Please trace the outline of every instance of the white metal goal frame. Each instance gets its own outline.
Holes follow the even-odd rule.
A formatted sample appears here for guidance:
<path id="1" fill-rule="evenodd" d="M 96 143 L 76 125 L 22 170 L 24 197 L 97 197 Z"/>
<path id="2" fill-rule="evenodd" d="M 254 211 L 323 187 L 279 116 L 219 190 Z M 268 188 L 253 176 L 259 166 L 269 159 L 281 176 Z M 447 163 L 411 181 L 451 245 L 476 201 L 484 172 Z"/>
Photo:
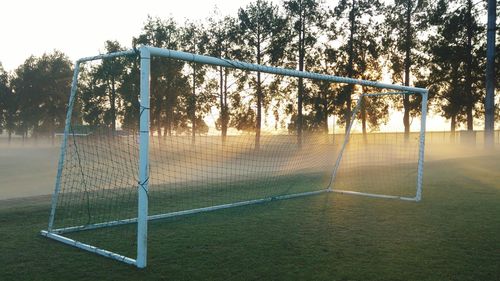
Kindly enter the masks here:
<path id="1" fill-rule="evenodd" d="M 62 140 L 54 193 L 52 199 L 50 216 L 47 230 L 42 230 L 41 235 L 66 244 L 141 268 L 145 268 L 147 264 L 147 251 L 148 221 L 222 209 L 261 203 L 276 200 L 286 199 L 317 194 L 325 192 L 333 192 L 412 201 L 420 201 L 422 196 L 422 184 L 425 137 L 425 127 L 428 91 L 427 89 L 328 75 L 282 68 L 272 67 L 184 52 L 147 46 L 141 46 L 137 49 L 82 58 L 75 62 L 74 71 L 67 111 L 64 136 Z M 349 140 L 349 132 L 353 122 L 349 125 L 348 130 L 332 174 L 332 180 L 329 186 L 322 190 L 243 201 L 220 205 L 148 216 L 149 143 L 150 131 L 150 61 L 152 56 L 161 57 L 222 67 L 301 78 L 329 81 L 333 83 L 351 84 L 398 91 L 391 93 L 381 93 L 377 95 L 400 94 L 420 94 L 422 98 L 422 111 L 418 157 L 418 170 L 415 197 L 405 197 L 340 190 L 335 189 L 333 183 L 338 168 L 341 163 L 342 155 Z M 137 217 L 86 225 L 82 225 L 60 228 L 53 228 L 56 214 L 56 209 L 61 186 L 61 179 L 66 151 L 66 147 L 70 133 L 70 126 L 73 108 L 76 99 L 78 79 L 81 64 L 87 62 L 126 56 L 140 56 L 140 95 L 139 152 Z M 66 237 L 65 233 L 122 225 L 137 223 L 137 250 L 135 259 Z M 361 101 L 358 104 L 353 112 L 354 117 Z"/>

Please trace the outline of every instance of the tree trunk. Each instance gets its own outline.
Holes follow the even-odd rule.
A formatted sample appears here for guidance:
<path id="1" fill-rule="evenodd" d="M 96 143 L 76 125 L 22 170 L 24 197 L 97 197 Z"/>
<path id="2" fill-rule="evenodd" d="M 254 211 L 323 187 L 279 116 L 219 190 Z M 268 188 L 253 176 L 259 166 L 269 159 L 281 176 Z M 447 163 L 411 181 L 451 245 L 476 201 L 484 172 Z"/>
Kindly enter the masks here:
<path id="1" fill-rule="evenodd" d="M 114 76 L 112 76 L 111 81 L 111 93 L 110 97 L 111 113 L 111 122 L 112 132 L 115 132 L 116 130 L 116 97 L 115 80 Z"/>
<path id="2" fill-rule="evenodd" d="M 466 104 L 467 126 L 467 131 L 473 131 L 473 111 L 474 103 L 472 95 L 472 38 L 473 34 L 472 25 L 472 0 L 467 1 L 466 26 L 467 39 L 466 52 L 466 79 L 465 84 Z"/>
<path id="3" fill-rule="evenodd" d="M 221 65 L 219 68 L 219 89 L 220 91 L 219 96 L 220 114 L 219 121 L 220 119 L 221 133 L 222 144 L 224 144 L 225 140 L 225 136 L 223 127 L 224 121 L 224 110 L 225 112 L 224 106 L 224 102 L 223 96 L 224 92 L 223 87 L 224 89 L 223 78 L 223 69 Z"/>
<path id="4" fill-rule="evenodd" d="M 327 97 L 325 93 L 323 93 L 323 99 L 322 97 L 323 107 L 323 116 L 322 114 L 323 120 L 322 119 L 323 126 L 323 131 L 327 136 L 328 134 L 328 104 Z"/>
<path id="5" fill-rule="evenodd" d="M 495 91 L 495 43 L 496 11 L 496 0 L 488 0 L 488 12 L 487 35 L 487 50 L 486 81 L 485 115 L 485 147 L 490 149 L 494 148 L 494 113 L 495 103 L 494 99 Z"/>
<path id="6" fill-rule="evenodd" d="M 33 131 L 32 136 L 34 139 L 35 146 L 38 142 L 38 125 L 36 125 L 33 127 Z"/>
<path id="7" fill-rule="evenodd" d="M 336 124 L 335 115 L 332 115 L 333 118 L 332 123 L 332 143 L 335 144 L 336 139 L 335 135 L 336 133 L 336 129 L 335 131 Z"/>
<path id="8" fill-rule="evenodd" d="M 257 71 L 257 107 L 256 126 L 255 145 L 255 149 L 258 150 L 260 149 L 261 123 L 262 117 L 262 92 L 261 77 L 261 73 Z M 258 32 L 257 37 L 257 64 L 261 65 L 260 40 L 260 35 Z"/>
<path id="9" fill-rule="evenodd" d="M 298 81 L 298 102 L 297 107 L 298 105 L 297 126 L 297 143 L 299 148 L 303 147 L 302 146 L 303 122 L 302 108 L 303 106 L 303 91 L 304 93 L 303 84 L 303 78 L 300 77 Z M 301 7 L 300 12 L 300 23 L 299 40 L 298 44 L 299 48 L 299 71 L 304 71 L 304 57 L 305 53 L 304 51 L 305 41 L 304 37 L 305 33 L 305 21 L 302 13 L 304 12 Z"/>
<path id="10" fill-rule="evenodd" d="M 353 56 L 354 48 L 353 43 L 354 45 L 355 22 L 355 0 L 352 0 L 352 7 L 349 15 L 350 29 L 350 36 L 348 44 L 348 55 L 347 76 L 353 78 L 354 73 Z M 347 132 L 351 119 L 351 110 L 352 102 L 351 95 L 355 87 L 351 84 L 349 84 L 346 93 L 346 110 L 345 117 L 346 123 L 345 130 L 347 134 Z"/>
<path id="11" fill-rule="evenodd" d="M 365 145 L 367 142 L 367 137 L 366 118 L 367 117 L 366 110 L 366 106 L 365 99 L 363 96 L 361 101 L 361 113 L 362 129 L 363 141 Z"/>
<path id="12" fill-rule="evenodd" d="M 261 124 L 262 122 L 262 101 L 263 97 L 262 96 L 261 77 L 261 73 L 259 71 L 257 74 L 257 107 L 256 126 L 255 147 L 256 151 L 260 149 Z"/>
<path id="13" fill-rule="evenodd" d="M 225 76 L 223 73 L 223 66 L 219 67 L 220 89 L 220 94 L 219 98 L 220 106 L 220 115 L 222 143 L 224 144 L 226 140 L 227 131 L 226 116 L 226 107 L 225 103 L 226 99 L 224 96 L 226 92 L 225 85 Z"/>
<path id="14" fill-rule="evenodd" d="M 166 118 L 166 126 L 164 134 L 164 137 L 168 136 L 172 136 L 173 126 L 173 113 L 174 107 L 171 105 L 167 107 Z"/>
<path id="15" fill-rule="evenodd" d="M 450 132 L 451 132 L 450 139 L 451 143 L 455 143 L 456 131 L 456 115 L 454 115 L 451 117 Z"/>
<path id="16" fill-rule="evenodd" d="M 174 125 L 174 115 L 173 110 L 174 112 L 176 102 L 176 98 L 173 89 L 172 91 L 173 86 L 171 83 L 167 83 L 165 91 L 166 91 L 165 110 L 165 117 L 166 117 L 163 136 L 165 137 L 168 136 L 172 136 L 173 129 Z"/>
<path id="17" fill-rule="evenodd" d="M 192 92 L 191 107 L 192 105 L 191 112 L 192 131 L 191 134 L 192 142 L 193 146 L 195 144 L 196 132 L 196 65 L 197 64 L 193 63 L 193 87 Z"/>
<path id="18" fill-rule="evenodd" d="M 158 85 L 158 77 L 156 69 L 157 69 L 157 65 L 156 61 L 153 57 L 151 60 L 151 68 L 150 87 L 151 97 L 154 97 L 154 103 L 153 101 L 154 106 L 152 109 L 153 112 L 152 117 L 151 124 L 154 124 L 155 128 L 152 126 L 151 132 L 151 136 L 155 135 L 154 134 L 154 130 L 156 129 L 159 138 L 162 136 L 161 125 L 161 112 L 162 106 L 161 97 L 159 96 Z M 140 113 L 145 112 L 139 106 Z"/>
<path id="19" fill-rule="evenodd" d="M 157 127 L 158 137 L 162 137 L 162 133 L 161 118 L 161 112 L 158 108 L 156 116 L 157 122 Z"/>
<path id="20" fill-rule="evenodd" d="M 229 119 L 228 103 L 227 101 L 228 93 L 228 89 L 227 84 L 228 76 L 227 69 L 224 74 L 224 117 L 223 130 L 224 134 L 224 138 L 226 138 L 227 134 Z"/>
<path id="21" fill-rule="evenodd" d="M 407 0 L 406 23 L 406 27 L 405 50 L 405 78 L 404 85 L 409 87 L 410 83 L 410 75 L 411 61 L 412 37 L 411 22 L 412 0 Z M 403 96 L 404 118 L 403 116 L 404 130 L 404 138 L 406 143 L 409 139 L 410 131 L 410 124 L 409 120 L 410 112 L 410 108 L 409 95 L 405 94 Z"/>

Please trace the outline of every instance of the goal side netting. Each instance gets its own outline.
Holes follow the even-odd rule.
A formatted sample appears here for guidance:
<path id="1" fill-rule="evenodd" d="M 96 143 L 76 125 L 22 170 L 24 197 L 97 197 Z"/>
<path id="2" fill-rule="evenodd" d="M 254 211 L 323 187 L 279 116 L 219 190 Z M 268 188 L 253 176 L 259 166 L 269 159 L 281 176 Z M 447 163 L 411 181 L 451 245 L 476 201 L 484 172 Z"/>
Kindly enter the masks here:
<path id="1" fill-rule="evenodd" d="M 351 121 L 346 130 L 346 134 L 342 138 L 342 144 L 333 170 L 332 179 L 329 187 L 334 192 L 413 201 L 420 201 L 422 194 L 423 151 L 425 139 L 425 113 L 415 114 L 409 119 L 410 128 L 406 132 L 401 123 L 394 124 L 394 120 L 390 120 L 384 126 L 377 122 L 370 122 L 370 115 L 376 115 L 380 113 L 373 109 L 374 106 L 383 111 L 387 104 L 393 103 L 403 99 L 408 93 L 391 92 L 391 93 L 361 94 L 352 113 Z M 414 94 L 413 99 L 425 111 L 426 99 Z M 392 110 L 391 115 L 401 115 L 404 113 L 397 110 Z"/>
<path id="2" fill-rule="evenodd" d="M 259 65 L 176 51 L 143 46 L 138 49 L 80 59 L 76 62 L 66 120 L 48 228 L 40 233 L 51 239 L 142 268 L 146 266 L 149 252 L 155 251 L 154 247 L 147 248 L 148 242 L 161 243 L 162 238 L 171 234 L 167 224 L 150 224 L 151 221 L 234 207 L 331 192 L 416 201 L 421 200 L 427 91 L 423 89 Z M 297 130 L 296 101 L 296 78 L 342 85 L 358 85 L 360 90 L 348 115 L 349 122 L 325 118 L 316 121 L 314 102 L 305 107 L 301 130 Z M 259 75 L 263 104 L 262 128 L 256 129 L 255 87 L 257 71 Z M 403 100 L 406 96 L 414 106 L 410 118 L 410 128 L 405 132 L 402 120 Z M 308 95 L 321 91 L 318 83 L 307 82 Z M 342 122 L 348 124 L 334 130 Z M 338 109 L 337 115 L 346 113 Z"/>

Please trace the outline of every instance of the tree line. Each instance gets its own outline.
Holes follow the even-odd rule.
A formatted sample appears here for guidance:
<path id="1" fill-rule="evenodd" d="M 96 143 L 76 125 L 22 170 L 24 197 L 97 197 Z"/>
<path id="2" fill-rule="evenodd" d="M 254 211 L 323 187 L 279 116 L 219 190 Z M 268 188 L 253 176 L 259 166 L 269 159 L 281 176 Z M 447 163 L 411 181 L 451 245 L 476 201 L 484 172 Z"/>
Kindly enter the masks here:
<path id="1" fill-rule="evenodd" d="M 470 132 L 474 129 L 473 119 L 484 117 L 486 52 L 486 24 L 479 20 L 487 14 L 485 1 L 459 0 L 439 0 L 431 3 L 425 0 L 396 0 L 389 4 L 376 0 L 340 0 L 334 7 L 317 0 L 284 0 L 279 5 L 265 0 L 256 0 L 232 15 L 223 16 L 215 12 L 204 21 L 179 24 L 174 20 L 148 17 L 140 34 L 132 38 L 131 46 L 147 45 L 266 65 L 369 80 L 382 80 L 384 72 L 389 75 L 392 83 L 429 88 L 431 111 L 449 119 L 451 132 L 463 124 Z M 255 146 L 259 147 L 261 126 L 272 115 L 276 126 L 286 127 L 298 136 L 299 146 L 305 131 L 328 132 L 328 118 L 335 115 L 338 124 L 349 124 L 353 103 L 353 97 L 361 92 L 370 92 L 368 88 L 276 76 L 262 78 L 262 74 L 160 58 L 151 58 L 151 130 L 159 135 L 190 134 L 193 139 L 209 130 L 204 118 L 216 107 L 219 115 L 215 123 L 224 141 L 230 128 L 255 133 Z M 73 65 L 64 53 L 56 51 L 38 57 L 32 56 L 10 74 L 0 66 L 0 131 L 25 137 L 51 136 L 63 130 Z M 79 79 L 79 97 L 73 117 L 77 123 L 93 126 L 104 126 L 115 131 L 118 121 L 124 129 L 137 130 L 139 118 L 139 62 L 137 57 L 121 57 L 83 66 Z M 359 113 L 365 133 L 367 127 L 376 128 L 388 120 L 389 111 L 387 97 L 365 100 Z M 402 123 L 408 136 L 411 121 L 421 110 L 419 97 L 404 95 L 390 101 L 404 112 Z M 106 53 L 128 49 L 115 41 L 109 40 L 103 43 Z M 499 44 L 495 44 L 495 65 L 499 65 Z M 499 67 L 495 67 L 495 84 L 499 85 Z M 494 119 L 500 120 L 498 104 Z"/>

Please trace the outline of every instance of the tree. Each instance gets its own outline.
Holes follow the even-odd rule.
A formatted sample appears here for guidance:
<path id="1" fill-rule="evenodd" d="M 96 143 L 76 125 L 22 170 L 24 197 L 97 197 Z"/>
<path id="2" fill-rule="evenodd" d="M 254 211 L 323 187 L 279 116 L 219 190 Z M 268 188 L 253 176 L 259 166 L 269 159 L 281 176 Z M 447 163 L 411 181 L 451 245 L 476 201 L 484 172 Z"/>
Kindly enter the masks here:
<path id="1" fill-rule="evenodd" d="M 386 24 L 388 36 L 385 45 L 389 47 L 387 51 L 388 55 L 387 60 L 390 64 L 392 72 L 392 80 L 396 83 L 404 83 L 405 86 L 410 86 L 410 79 L 418 70 L 422 68 L 422 61 L 423 43 L 422 39 L 426 31 L 427 17 L 427 0 L 397 0 L 392 4 L 387 6 L 385 10 Z M 403 119 L 405 138 L 407 141 L 410 131 L 410 115 L 414 115 L 417 111 L 418 103 L 410 101 L 410 95 L 403 95 L 403 108 L 404 112 Z"/>
<path id="2" fill-rule="evenodd" d="M 177 105 L 180 96 L 189 94 L 189 86 L 187 77 L 182 72 L 185 63 L 181 61 L 157 57 L 152 57 L 151 62 L 151 126 L 156 129 L 159 136 L 162 136 L 162 128 L 164 131 L 165 135 L 171 135 L 176 129 L 185 130 L 187 119 L 186 112 L 182 112 Z M 180 30 L 175 21 L 171 18 L 164 20 L 157 18 L 154 19 L 149 17 L 148 20 L 143 28 L 143 32 L 138 37 L 133 39 L 133 45 L 141 44 L 170 49 L 178 49 L 181 38 Z"/>
<path id="3" fill-rule="evenodd" d="M 200 102 L 209 102 L 201 96 L 204 91 L 205 76 L 207 71 L 207 67 L 193 62 L 192 61 L 191 66 L 192 71 L 191 76 L 191 94 L 186 97 L 185 104 L 187 113 L 188 113 L 191 125 L 191 131 L 192 143 L 194 144 L 197 131 L 197 125 L 200 125 L 200 130 L 204 130 L 209 127 L 204 123 L 203 118 L 210 109 L 209 104 L 204 104 Z M 205 31 L 203 25 L 190 22 L 186 22 L 182 30 L 182 45 L 187 52 L 194 53 L 205 53 L 205 47 L 209 40 Z"/>
<path id="4" fill-rule="evenodd" d="M 469 0 L 465 2 L 457 1 L 450 3 L 443 0 L 439 0 L 429 17 L 438 33 L 429 37 L 427 49 L 430 55 L 430 74 L 428 84 L 431 85 L 431 94 L 435 93 L 443 102 L 438 104 L 443 116 L 451 120 L 451 131 L 455 132 L 456 127 L 463 123 L 467 124 L 467 130 L 472 132 L 473 128 L 474 109 L 477 117 L 479 113 L 478 102 L 483 95 L 484 87 L 483 70 L 484 58 L 482 54 L 482 44 L 480 37 L 482 30 L 477 21 L 472 15 L 474 8 Z M 457 8 L 450 10 L 450 5 Z"/>
<path id="5" fill-rule="evenodd" d="M 118 112 L 117 106 L 118 98 L 117 89 L 122 79 L 123 73 L 125 69 L 124 61 L 123 56 L 119 58 L 112 58 L 108 60 L 104 60 L 100 66 L 97 70 L 97 74 L 102 82 L 106 85 L 109 97 L 110 109 L 108 118 L 111 122 L 111 127 L 112 131 L 116 131 L 117 110 Z M 105 42 L 105 48 L 107 53 L 122 51 L 125 49 L 116 41 L 109 41 L 109 40 Z"/>
<path id="6" fill-rule="evenodd" d="M 3 66 L 0 61 L 0 134 L 4 132 L 3 131 L 5 127 L 5 114 L 7 110 L 7 103 L 6 101 L 8 95 L 9 97 L 11 90 L 10 92 L 10 88 L 8 85 L 8 76 L 6 72 L 4 71 Z"/>
<path id="7" fill-rule="evenodd" d="M 306 93 L 304 101 L 304 108 L 306 112 L 305 116 L 304 129 L 310 131 L 317 131 L 328 134 L 328 117 L 334 112 L 335 106 L 335 94 L 338 89 L 338 85 L 337 84 L 322 80 L 313 80 L 310 87 L 306 87 Z M 326 44 L 311 51 L 312 55 L 310 59 L 311 71 L 318 73 L 327 74 L 335 73 L 338 70 L 335 63 L 337 54 L 337 52 L 332 48 Z"/>
<path id="8" fill-rule="evenodd" d="M 44 54 L 39 58 L 32 56 L 27 59 L 23 64 L 16 69 L 12 81 L 12 89 L 19 104 L 17 130 L 25 137 L 30 132 L 36 138 L 40 135 L 50 133 L 53 137 L 56 130 L 61 130 L 64 126 L 66 107 L 72 74 L 72 70 L 71 63 L 66 55 L 60 52 L 56 51 L 51 54 Z"/>
<path id="9" fill-rule="evenodd" d="M 242 53 L 241 44 L 241 39 L 236 19 L 228 16 L 218 19 L 216 14 L 208 19 L 209 23 L 207 31 L 207 35 L 209 39 L 206 50 L 208 54 L 219 58 L 236 59 L 240 59 L 244 57 Z M 247 78 L 246 72 L 237 77 L 230 74 L 236 74 L 235 70 L 222 67 L 217 67 L 219 78 L 219 90 L 218 94 L 219 106 L 219 117 L 216 121 L 216 127 L 221 130 L 222 142 L 225 143 L 230 120 L 229 100 L 230 88 L 233 84 L 237 87 L 236 91 L 241 90 Z"/>
<path id="10" fill-rule="evenodd" d="M 249 57 L 250 61 L 260 64 L 275 64 L 283 58 L 286 41 L 285 30 L 286 24 L 286 20 L 279 12 L 278 7 L 269 2 L 261 0 L 251 3 L 245 8 L 240 8 L 238 13 L 239 21 L 239 25 L 243 34 L 243 46 L 251 46 Z M 265 91 L 261 78 L 261 73 L 257 72 L 256 81 L 252 81 L 256 87 L 256 115 L 249 112 L 244 119 L 240 113 L 238 120 L 244 120 L 242 127 L 248 128 L 248 122 L 250 117 L 255 116 L 255 148 L 258 150 L 260 146 L 260 139 L 262 120 L 262 109 L 265 105 L 263 92 Z M 247 111 L 253 111 L 249 107 Z"/>
<path id="11" fill-rule="evenodd" d="M 42 122 L 40 126 L 42 131 L 49 133 L 54 142 L 54 133 L 57 131 L 62 131 L 64 128 L 66 116 L 66 106 L 68 101 L 71 84 L 71 80 L 73 72 L 72 63 L 65 54 L 57 51 L 51 54 L 42 56 L 39 62 L 40 71 L 42 76 L 41 80 L 43 84 L 42 88 L 43 102 L 40 106 L 42 111 Z"/>
<path id="12" fill-rule="evenodd" d="M 124 71 L 119 89 L 120 94 L 123 102 L 122 107 L 122 129 L 137 132 L 139 128 L 140 114 L 140 105 L 139 101 L 140 85 L 140 71 L 139 67 L 140 63 L 140 58 L 136 56 L 134 57 L 128 57 L 124 58 L 124 62 L 125 66 Z"/>
<path id="13" fill-rule="evenodd" d="M 295 61 L 299 71 L 304 71 L 306 68 L 305 62 L 308 54 L 308 50 L 312 48 L 316 44 L 319 32 L 322 27 L 323 11 L 319 1 L 313 0 L 286 0 L 284 3 L 285 9 L 291 25 L 292 36 L 291 43 L 287 48 L 291 51 L 288 55 L 290 60 Z M 303 77 L 298 79 L 297 102 L 297 134 L 299 148 L 302 144 L 303 118 L 303 107 L 304 85 Z"/>
<path id="14" fill-rule="evenodd" d="M 382 5 L 379 1 L 357 0 L 341 0 L 331 13 L 334 20 L 331 26 L 331 33 L 330 38 L 338 38 L 341 42 L 338 52 L 337 60 L 341 66 L 340 74 L 348 77 L 361 79 L 374 80 L 380 80 L 382 68 L 379 61 L 382 51 L 380 47 L 381 43 L 378 34 L 380 34 L 380 23 L 376 21 L 376 16 L 381 14 L 382 9 Z M 348 85 L 343 87 L 341 92 L 337 97 L 337 103 L 344 106 L 340 109 L 340 122 L 344 121 L 346 131 L 351 121 L 352 101 L 352 95 L 355 89 L 354 85 Z M 371 121 L 373 126 L 376 127 L 375 121 L 384 116 L 386 113 L 385 107 L 369 106 L 367 102 L 363 102 L 360 112 L 360 116 L 362 120 L 363 132 L 366 136 L 366 122 L 368 117 Z M 362 92 L 366 93 L 369 90 L 363 86 Z M 372 101 L 379 100 L 384 98 L 372 99 Z"/>
<path id="15" fill-rule="evenodd" d="M 82 76 L 88 78 L 83 80 L 85 85 L 82 85 L 82 98 L 85 103 L 84 106 L 86 115 L 85 118 L 87 122 L 93 124 L 94 126 L 101 125 L 109 126 L 113 132 L 116 131 L 116 122 L 122 114 L 121 106 L 123 103 L 119 89 L 121 86 L 126 67 L 126 58 L 121 57 L 105 59 L 101 63 L 90 67 L 87 74 Z M 122 51 L 125 49 L 116 41 L 108 41 L 105 42 L 105 49 L 107 53 Z"/>
<path id="16" fill-rule="evenodd" d="M 234 110 L 232 113 L 232 117 L 230 121 L 230 126 L 235 128 L 239 131 L 248 132 L 254 132 L 256 129 L 256 122 L 255 124 L 256 116 L 255 111 L 251 107 L 250 102 L 244 100 L 246 98 L 239 93 L 234 93 L 231 97 L 231 105 Z M 258 149 L 258 147 L 255 148 Z"/>
<path id="17" fill-rule="evenodd" d="M 13 100 L 14 96 L 9 83 L 9 76 L 7 72 L 3 68 L 2 64 L 0 62 L 0 133 L 6 130 L 8 134 L 8 141 L 10 144 L 12 134 L 14 131 L 14 116 L 17 109 Z"/>
<path id="18" fill-rule="evenodd" d="M 465 23 L 466 42 L 465 47 L 465 90 L 466 100 L 467 128 L 468 132 L 473 130 L 473 112 L 475 105 L 479 99 L 479 95 L 474 95 L 473 90 L 474 77 L 473 76 L 473 67 L 478 65 L 474 63 L 474 47 L 477 47 L 479 42 L 479 36 L 482 32 L 482 28 L 478 24 L 473 14 L 473 5 L 472 0 L 466 0 L 465 4 L 461 10 Z"/>
<path id="19" fill-rule="evenodd" d="M 0 62 L 0 133 L 4 130 L 7 131 L 8 137 L 8 143 L 10 143 L 12 138 L 12 134 L 16 133 L 16 128 L 18 119 L 17 118 L 19 107 L 17 97 L 14 93 L 12 89 L 11 82 L 11 78 L 8 74 L 3 68 L 2 64 Z"/>
<path id="20" fill-rule="evenodd" d="M 88 67 L 85 65 L 80 68 L 81 72 L 79 76 L 80 81 L 79 86 L 80 90 L 80 99 L 76 99 L 80 106 L 79 116 L 83 122 L 94 128 L 105 126 L 103 125 L 109 126 L 105 121 L 105 112 L 110 111 L 107 107 L 107 98 L 105 86 L 96 82 L 95 71 L 92 67 Z"/>
<path id="21" fill-rule="evenodd" d="M 37 58 L 31 55 L 27 60 L 14 71 L 14 76 L 11 82 L 14 93 L 18 96 L 19 104 L 19 118 L 16 130 L 20 132 L 23 138 L 27 137 L 30 129 L 38 127 L 38 122 L 41 118 L 41 114 L 38 106 L 41 102 L 37 93 L 37 89 L 40 89 L 38 76 L 36 68 Z M 33 133 L 35 135 L 37 131 L 36 129 Z"/>

